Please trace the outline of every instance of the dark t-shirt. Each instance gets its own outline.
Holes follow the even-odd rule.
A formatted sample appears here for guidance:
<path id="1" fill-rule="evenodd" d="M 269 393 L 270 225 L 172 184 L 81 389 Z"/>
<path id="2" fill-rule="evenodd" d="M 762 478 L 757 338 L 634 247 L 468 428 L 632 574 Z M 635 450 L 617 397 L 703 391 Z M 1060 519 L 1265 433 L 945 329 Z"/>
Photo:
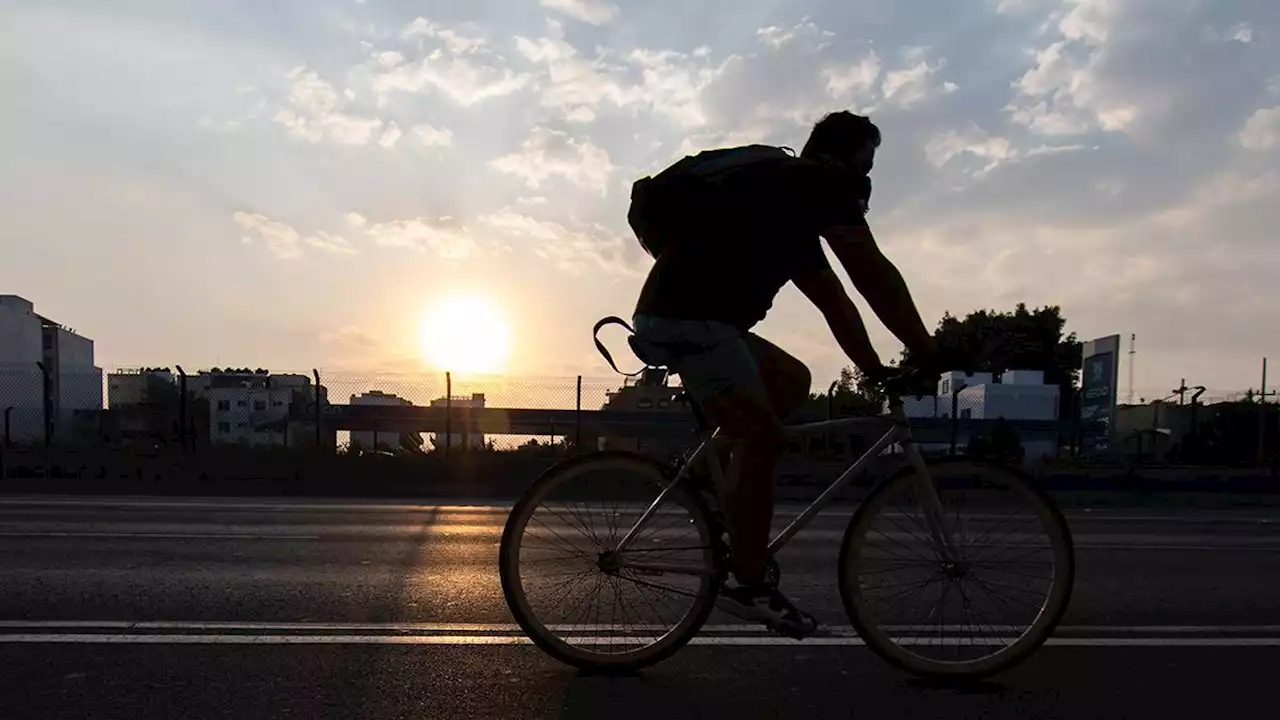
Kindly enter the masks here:
<path id="1" fill-rule="evenodd" d="M 739 170 L 721 186 L 716 201 L 678 210 L 680 217 L 653 223 L 679 235 L 659 257 L 644 283 L 635 312 L 665 318 L 721 321 L 746 330 L 764 318 L 781 288 L 794 278 L 830 267 L 821 246 L 819 231 L 834 226 L 864 225 L 865 179 L 833 166 L 800 158 L 788 157 L 758 162 Z M 659 214 L 675 204 L 656 199 L 646 204 L 645 212 Z"/>

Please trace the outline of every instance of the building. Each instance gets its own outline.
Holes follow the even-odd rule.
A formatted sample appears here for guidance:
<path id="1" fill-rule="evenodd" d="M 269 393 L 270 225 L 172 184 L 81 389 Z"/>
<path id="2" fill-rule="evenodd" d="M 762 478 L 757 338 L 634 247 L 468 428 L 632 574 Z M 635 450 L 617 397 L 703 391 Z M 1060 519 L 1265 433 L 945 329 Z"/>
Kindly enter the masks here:
<path id="1" fill-rule="evenodd" d="M 951 418 L 953 410 L 959 420 L 1058 420 L 1060 405 L 1060 389 L 1057 385 L 1045 384 L 1043 372 L 1030 370 L 1009 370 L 997 378 L 992 373 L 975 373 L 969 376 L 960 371 L 951 371 L 940 376 L 937 395 L 904 399 L 904 409 L 908 418 Z M 1028 459 L 1057 454 L 1058 438 L 1022 437 L 1020 441 Z M 957 447 L 966 447 L 970 440 L 969 434 L 962 430 L 956 439 Z M 943 450 L 940 444 L 922 443 L 923 448 L 929 450 Z"/>
<path id="2" fill-rule="evenodd" d="M 16 295 L 0 295 L 0 414 L 7 411 L 8 427 L 2 428 L 11 442 L 31 442 L 43 439 L 45 418 L 51 434 L 56 437 L 60 428 L 69 428 L 78 412 L 103 410 L 103 371 L 95 365 L 93 341 L 58 323 L 36 313 L 31 302 Z"/>
<path id="3" fill-rule="evenodd" d="M 210 443 L 214 444 L 291 445 L 290 418 L 304 415 L 307 405 L 316 401 L 309 376 L 288 374 L 272 375 L 265 369 L 215 369 L 187 377 L 188 392 L 208 402 Z"/>
<path id="4" fill-rule="evenodd" d="M 690 412 L 688 405 L 674 400 L 679 389 L 669 385 L 669 374 L 663 369 L 648 368 L 635 378 L 627 378 L 621 388 L 608 394 L 602 411 L 641 412 L 659 414 L 686 414 Z M 687 445 L 688 439 L 672 438 L 640 437 L 602 433 L 597 441 L 597 449 L 625 449 L 663 455 Z"/>
<path id="5" fill-rule="evenodd" d="M 107 402 L 109 431 L 103 433 L 110 439 L 133 447 L 154 447 L 158 444 L 177 443 L 182 438 L 180 393 L 178 378 L 169 368 L 119 369 L 107 375 Z M 189 429 L 187 437 L 194 437 L 194 430 Z"/>
<path id="6" fill-rule="evenodd" d="M 119 409 L 142 404 L 147 401 L 150 395 L 154 394 L 157 387 L 172 387 L 176 393 L 178 386 L 178 377 L 168 368 L 139 368 L 135 369 L 120 369 L 107 375 L 107 408 L 112 409 Z"/>
<path id="7" fill-rule="evenodd" d="M 392 432 L 380 432 L 375 431 L 350 431 L 349 447 L 370 450 L 383 450 L 396 451 L 403 447 L 406 439 L 412 443 L 412 438 L 404 438 L 401 434 Z M 372 390 L 359 395 L 351 395 L 350 405 L 371 406 L 413 406 L 412 402 L 397 395 L 376 390 Z M 413 444 L 420 447 L 422 436 L 418 435 L 418 442 Z"/>
<path id="8" fill-rule="evenodd" d="M 466 426 L 459 428 L 452 428 L 447 437 L 448 448 L 462 448 L 481 449 L 485 447 L 486 441 L 485 435 L 481 432 L 477 423 L 473 422 L 470 426 Z M 461 396 L 449 398 L 439 398 L 431 401 L 430 408 L 442 408 L 451 407 L 456 410 L 460 408 L 481 409 L 485 407 L 485 393 L 474 393 L 469 397 Z M 435 449 L 443 449 L 445 445 L 445 439 L 440 437 L 440 433 L 432 433 L 431 440 Z"/>

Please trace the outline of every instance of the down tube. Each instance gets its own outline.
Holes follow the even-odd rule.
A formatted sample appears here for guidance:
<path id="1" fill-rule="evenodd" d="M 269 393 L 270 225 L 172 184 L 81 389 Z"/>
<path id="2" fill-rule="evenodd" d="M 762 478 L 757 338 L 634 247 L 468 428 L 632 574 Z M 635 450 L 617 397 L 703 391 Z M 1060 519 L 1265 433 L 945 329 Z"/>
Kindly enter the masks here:
<path id="1" fill-rule="evenodd" d="M 632 541 L 641 528 L 650 520 L 657 509 L 678 484 L 687 478 L 689 469 L 707 450 L 713 439 L 709 438 L 702 442 L 686 462 L 678 474 L 671 482 L 658 496 L 612 551 L 620 554 Z"/>
<path id="2" fill-rule="evenodd" d="M 841 475 L 799 516 L 794 520 L 771 541 L 768 548 L 770 555 L 776 554 L 793 536 L 830 502 L 833 497 L 850 481 L 855 473 L 887 446 L 903 436 L 903 429 L 895 424 L 851 466 Z"/>

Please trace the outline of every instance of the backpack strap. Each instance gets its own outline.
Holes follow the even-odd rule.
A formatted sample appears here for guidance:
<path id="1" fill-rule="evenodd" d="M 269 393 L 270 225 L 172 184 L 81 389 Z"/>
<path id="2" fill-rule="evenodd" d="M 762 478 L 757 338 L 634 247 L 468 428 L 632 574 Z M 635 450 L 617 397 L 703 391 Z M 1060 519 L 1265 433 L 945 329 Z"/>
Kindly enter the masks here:
<path id="1" fill-rule="evenodd" d="M 627 377 L 635 377 L 644 372 L 645 368 L 632 373 L 626 373 L 620 370 L 609 352 L 602 342 L 598 338 L 599 331 L 604 327 L 610 325 L 620 325 L 634 335 L 635 329 L 624 320 L 616 316 L 609 316 L 597 321 L 593 328 L 593 340 L 597 349 L 614 371 Z"/>

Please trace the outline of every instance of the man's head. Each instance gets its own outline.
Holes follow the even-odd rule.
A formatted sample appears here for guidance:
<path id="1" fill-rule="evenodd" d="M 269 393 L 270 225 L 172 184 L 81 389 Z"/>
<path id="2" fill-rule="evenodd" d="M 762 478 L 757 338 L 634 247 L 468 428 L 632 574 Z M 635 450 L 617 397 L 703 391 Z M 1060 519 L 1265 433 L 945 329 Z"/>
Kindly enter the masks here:
<path id="1" fill-rule="evenodd" d="M 878 127 L 871 122 L 869 118 L 846 111 L 829 113 L 816 123 L 801 153 L 801 157 L 816 159 L 824 157 L 863 174 L 869 173 L 874 163 L 875 150 L 880 145 L 881 135 Z"/>

